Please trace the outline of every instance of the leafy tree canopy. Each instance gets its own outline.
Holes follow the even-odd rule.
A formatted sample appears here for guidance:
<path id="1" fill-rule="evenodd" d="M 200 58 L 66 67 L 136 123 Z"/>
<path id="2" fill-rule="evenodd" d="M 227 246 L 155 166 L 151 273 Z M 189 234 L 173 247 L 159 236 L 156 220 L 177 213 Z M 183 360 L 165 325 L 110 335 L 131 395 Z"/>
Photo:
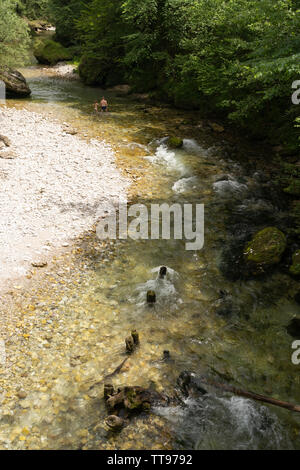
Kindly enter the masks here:
<path id="1" fill-rule="evenodd" d="M 1 0 L 0 5 L 0 65 L 5 65 L 14 67 L 23 64 L 28 57 L 28 49 L 30 42 L 27 23 L 17 14 L 17 2 L 14 0 Z"/>

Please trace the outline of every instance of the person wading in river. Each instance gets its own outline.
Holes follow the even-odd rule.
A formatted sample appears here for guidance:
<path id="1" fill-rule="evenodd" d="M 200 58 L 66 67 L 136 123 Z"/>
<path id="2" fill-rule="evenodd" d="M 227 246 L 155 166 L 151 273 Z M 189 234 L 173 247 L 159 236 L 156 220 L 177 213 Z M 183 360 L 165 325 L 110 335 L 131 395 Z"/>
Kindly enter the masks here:
<path id="1" fill-rule="evenodd" d="M 103 97 L 100 103 L 101 107 L 101 111 L 104 112 L 108 112 L 108 103 L 106 99 L 104 98 L 106 97 Z"/>

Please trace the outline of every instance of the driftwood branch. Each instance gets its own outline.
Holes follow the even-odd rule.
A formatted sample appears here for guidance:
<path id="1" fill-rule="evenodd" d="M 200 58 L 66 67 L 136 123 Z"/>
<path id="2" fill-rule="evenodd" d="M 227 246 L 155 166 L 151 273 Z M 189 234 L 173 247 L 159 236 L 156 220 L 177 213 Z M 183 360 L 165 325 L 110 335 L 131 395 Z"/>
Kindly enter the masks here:
<path id="1" fill-rule="evenodd" d="M 283 401 L 272 398 L 262 395 L 247 391 L 239 389 L 229 385 L 225 384 L 221 384 L 205 378 L 201 378 L 201 382 L 205 384 L 213 387 L 219 389 L 232 393 L 235 395 L 255 400 L 261 402 L 266 403 L 283 408 L 287 409 L 291 411 L 300 413 L 300 406 L 296 405 Z"/>
<path id="2" fill-rule="evenodd" d="M 89 389 L 90 390 L 91 390 L 97 386 L 98 386 L 104 383 L 104 381 L 113 377 L 119 373 L 125 364 L 128 360 L 130 358 L 126 358 L 112 373 L 102 378 L 102 380 L 92 385 Z"/>
<path id="3" fill-rule="evenodd" d="M 125 364 L 128 360 L 130 358 L 126 358 L 114 371 L 114 372 L 106 376 L 105 376 L 103 380 L 107 380 L 107 379 L 111 378 L 119 373 Z"/>
<path id="4" fill-rule="evenodd" d="M 136 330 L 132 330 L 131 335 L 130 337 L 126 338 L 125 343 L 126 341 L 126 349 L 129 354 L 133 353 L 140 343 L 139 334 Z M 127 357 L 112 373 L 107 375 L 102 378 L 102 380 L 92 385 L 89 389 L 90 390 L 102 384 L 107 380 L 113 377 L 119 373 L 122 369 L 126 362 L 127 362 L 129 358 Z"/>

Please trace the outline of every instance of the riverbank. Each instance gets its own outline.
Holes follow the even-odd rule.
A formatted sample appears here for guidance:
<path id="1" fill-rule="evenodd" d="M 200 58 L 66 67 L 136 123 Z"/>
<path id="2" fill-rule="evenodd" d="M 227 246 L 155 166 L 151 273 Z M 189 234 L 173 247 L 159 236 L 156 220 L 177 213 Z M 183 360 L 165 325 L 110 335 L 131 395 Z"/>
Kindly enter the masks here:
<path id="1" fill-rule="evenodd" d="M 14 281 L 21 276 L 30 276 L 32 268 L 44 267 L 55 251 L 70 246 L 73 239 L 92 227 L 95 222 L 97 210 L 101 204 L 115 201 L 125 196 L 129 183 L 120 173 L 115 164 L 115 158 L 112 149 L 105 143 L 93 139 L 88 142 L 75 135 L 77 131 L 56 121 L 24 109 L 2 108 L 0 112 L 1 134 L 9 139 L 9 148 L 4 145 L 0 152 L 0 175 L 1 179 L 0 216 L 0 288 L 6 288 L 10 281 Z"/>

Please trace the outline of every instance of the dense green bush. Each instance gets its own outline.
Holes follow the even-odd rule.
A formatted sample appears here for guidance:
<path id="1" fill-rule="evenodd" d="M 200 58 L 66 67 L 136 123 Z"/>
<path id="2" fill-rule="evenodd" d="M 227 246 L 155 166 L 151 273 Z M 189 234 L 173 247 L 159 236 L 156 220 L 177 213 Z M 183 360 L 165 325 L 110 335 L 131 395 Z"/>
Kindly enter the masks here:
<path id="1" fill-rule="evenodd" d="M 83 8 L 89 4 L 92 0 L 48 0 L 49 2 L 50 18 L 55 25 L 56 29 L 56 35 L 55 39 L 66 47 L 72 46 L 72 45 L 80 43 L 80 38 L 77 30 L 75 24 L 79 17 Z"/>
<path id="2" fill-rule="evenodd" d="M 47 19 L 49 15 L 49 0 L 16 0 L 17 7 L 17 11 L 19 15 L 24 16 L 31 20 L 42 19 Z"/>

